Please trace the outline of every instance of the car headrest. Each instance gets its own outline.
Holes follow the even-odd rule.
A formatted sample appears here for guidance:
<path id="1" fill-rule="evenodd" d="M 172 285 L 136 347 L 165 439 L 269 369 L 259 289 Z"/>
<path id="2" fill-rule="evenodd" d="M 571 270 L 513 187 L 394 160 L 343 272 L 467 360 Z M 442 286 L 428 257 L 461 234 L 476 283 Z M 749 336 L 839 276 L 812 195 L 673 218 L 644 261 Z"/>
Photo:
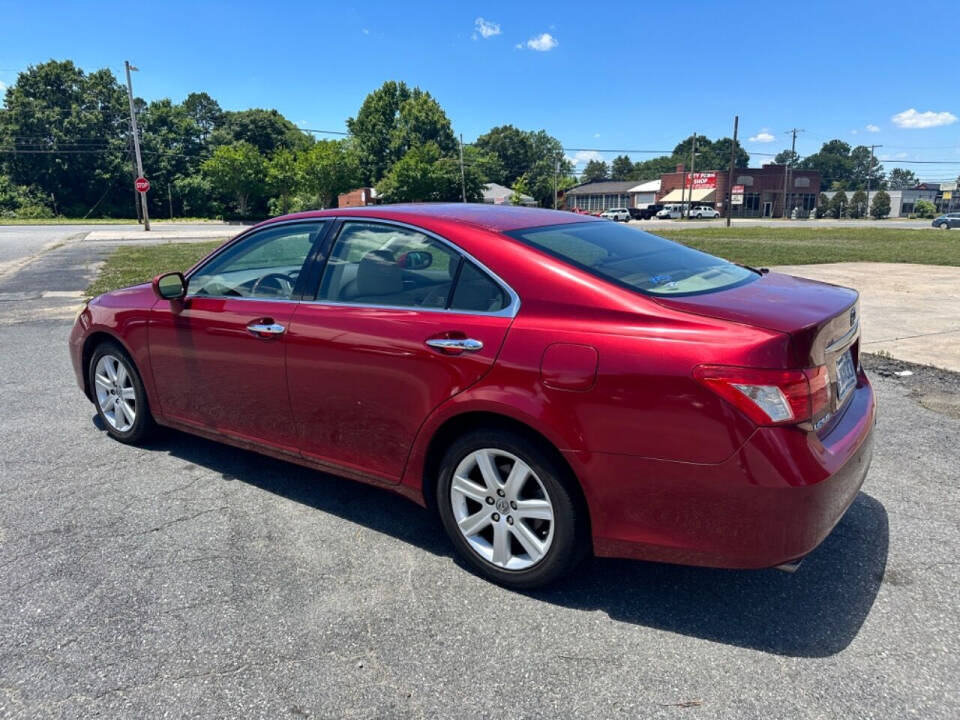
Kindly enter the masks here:
<path id="1" fill-rule="evenodd" d="M 392 294 L 402 292 L 404 288 L 402 271 L 396 262 L 392 253 L 387 250 L 380 249 L 369 252 L 361 258 L 357 269 L 356 286 L 356 295 L 361 296 L 370 296 Z"/>

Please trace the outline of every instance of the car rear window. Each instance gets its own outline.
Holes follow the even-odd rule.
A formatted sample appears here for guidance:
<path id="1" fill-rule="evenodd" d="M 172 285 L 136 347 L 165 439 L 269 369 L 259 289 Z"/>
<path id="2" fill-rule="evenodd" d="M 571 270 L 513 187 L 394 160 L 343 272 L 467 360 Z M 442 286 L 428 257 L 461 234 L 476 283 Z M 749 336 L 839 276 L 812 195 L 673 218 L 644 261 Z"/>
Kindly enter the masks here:
<path id="1" fill-rule="evenodd" d="M 506 234 L 597 276 L 645 294 L 656 296 L 688 296 L 728 289 L 751 282 L 760 276 L 757 272 L 722 259 L 648 233 L 618 224 L 593 222 L 578 222 L 565 224 L 514 230 Z"/>

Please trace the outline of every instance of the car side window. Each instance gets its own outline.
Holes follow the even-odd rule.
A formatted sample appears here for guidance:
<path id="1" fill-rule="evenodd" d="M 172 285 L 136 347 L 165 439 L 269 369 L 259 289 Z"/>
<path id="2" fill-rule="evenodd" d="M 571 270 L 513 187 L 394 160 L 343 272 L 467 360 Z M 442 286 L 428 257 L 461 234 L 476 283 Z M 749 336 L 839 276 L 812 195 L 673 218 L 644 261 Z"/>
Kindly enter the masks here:
<path id="1" fill-rule="evenodd" d="M 509 303 L 508 297 L 502 287 L 471 262 L 465 261 L 460 273 L 450 306 L 451 310 L 479 312 L 496 312 L 505 308 Z"/>
<path id="2" fill-rule="evenodd" d="M 287 299 L 291 297 L 301 271 L 324 224 L 314 222 L 279 226 L 254 233 L 215 257 L 191 276 L 188 283 L 188 294 L 202 296 L 261 298 L 268 299 Z"/>
<path id="3" fill-rule="evenodd" d="M 407 228 L 375 222 L 349 221 L 342 225 L 323 274 L 317 299 L 325 301 L 405 307 L 446 308 L 450 299 L 450 291 L 461 260 L 459 253 L 423 233 Z"/>

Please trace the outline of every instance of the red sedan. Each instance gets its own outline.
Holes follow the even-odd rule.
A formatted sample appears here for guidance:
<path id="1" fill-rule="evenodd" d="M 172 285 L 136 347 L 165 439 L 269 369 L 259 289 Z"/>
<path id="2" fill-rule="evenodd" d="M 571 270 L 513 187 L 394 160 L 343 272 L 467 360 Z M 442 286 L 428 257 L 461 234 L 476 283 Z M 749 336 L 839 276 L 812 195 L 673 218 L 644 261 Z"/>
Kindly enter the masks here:
<path id="1" fill-rule="evenodd" d="M 828 535 L 858 493 L 871 459 L 875 408 L 873 392 L 859 361 L 858 295 L 852 290 L 740 266 L 626 226 L 565 212 L 483 205 L 456 204 L 369 207 L 304 213 L 264 222 L 225 244 L 186 273 L 163 274 L 149 283 L 101 295 L 83 309 L 69 339 L 77 380 L 113 438 L 138 443 L 157 423 L 384 487 L 437 510 L 456 549 L 484 575 L 504 585 L 529 589 L 559 577 L 587 553 L 728 568 L 793 567 Z"/>

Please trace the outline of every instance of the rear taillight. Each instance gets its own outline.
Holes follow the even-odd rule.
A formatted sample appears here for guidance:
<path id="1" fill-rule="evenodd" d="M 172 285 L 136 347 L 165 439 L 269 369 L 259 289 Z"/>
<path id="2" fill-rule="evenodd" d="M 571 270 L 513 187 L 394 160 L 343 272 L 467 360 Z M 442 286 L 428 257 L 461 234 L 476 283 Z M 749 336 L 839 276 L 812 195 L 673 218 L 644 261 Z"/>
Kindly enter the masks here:
<path id="1" fill-rule="evenodd" d="M 693 370 L 695 378 L 748 415 L 758 425 L 794 424 L 812 420 L 825 413 L 829 405 L 829 379 L 826 366 L 805 369 L 785 370 L 745 368 L 715 365 L 700 365 Z"/>

